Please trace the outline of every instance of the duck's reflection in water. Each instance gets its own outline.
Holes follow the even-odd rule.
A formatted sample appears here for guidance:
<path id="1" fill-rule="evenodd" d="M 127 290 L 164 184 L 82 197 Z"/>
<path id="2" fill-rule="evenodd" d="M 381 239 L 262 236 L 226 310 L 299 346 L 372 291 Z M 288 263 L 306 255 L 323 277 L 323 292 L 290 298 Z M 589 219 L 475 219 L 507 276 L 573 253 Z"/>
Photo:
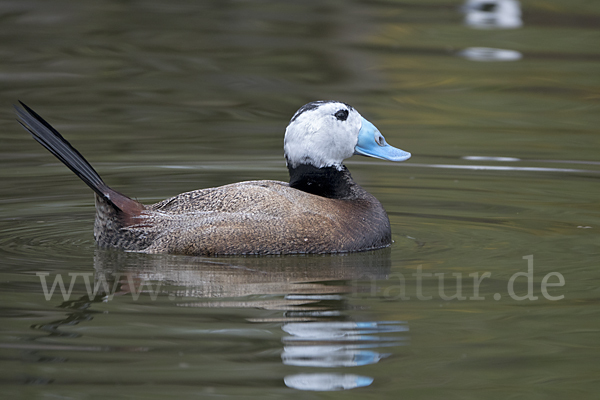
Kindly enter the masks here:
<path id="1" fill-rule="evenodd" d="M 168 256 L 150 256 L 112 251 L 98 250 L 95 257 L 96 285 L 107 282 L 113 287 L 119 287 L 117 294 L 140 293 L 159 290 L 161 296 L 166 296 L 179 306 L 190 307 L 254 308 L 282 311 L 279 316 L 270 314 L 246 319 L 254 323 L 280 322 L 284 333 L 281 358 L 284 365 L 297 367 L 301 370 L 285 377 L 284 382 L 289 387 L 302 390 L 341 390 L 370 385 L 374 378 L 355 374 L 339 373 L 314 373 L 314 368 L 336 368 L 357 367 L 375 363 L 391 354 L 377 349 L 404 345 L 409 325 L 398 321 L 354 321 L 348 315 L 349 302 L 360 302 L 359 292 L 371 293 L 374 282 L 387 278 L 390 270 L 390 250 L 339 255 L 268 257 L 207 258 Z"/>
<path id="2" fill-rule="evenodd" d="M 116 295 L 147 293 L 151 295 L 167 295 L 181 306 L 212 307 L 252 307 L 293 312 L 309 310 L 296 306 L 327 303 L 331 301 L 336 304 L 343 303 L 348 294 L 371 289 L 366 287 L 371 281 L 387 279 L 391 265 L 389 249 L 367 252 L 333 255 L 319 255 L 268 257 L 207 258 L 165 255 L 149 255 L 98 249 L 95 254 L 95 285 L 112 289 L 118 287 Z M 288 323 L 292 317 L 286 313 L 280 320 Z M 310 314 L 302 313 L 301 320 L 313 319 Z M 266 319 L 255 320 L 262 323 Z"/>

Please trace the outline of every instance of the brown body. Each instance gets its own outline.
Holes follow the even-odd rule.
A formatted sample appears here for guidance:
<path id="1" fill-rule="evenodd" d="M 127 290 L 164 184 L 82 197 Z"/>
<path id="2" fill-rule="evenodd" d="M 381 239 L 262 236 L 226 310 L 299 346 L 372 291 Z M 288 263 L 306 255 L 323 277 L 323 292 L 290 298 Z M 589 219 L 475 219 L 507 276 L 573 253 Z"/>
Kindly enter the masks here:
<path id="1" fill-rule="evenodd" d="M 388 246 L 391 242 L 390 224 L 387 215 L 377 199 L 353 182 L 348 196 L 339 199 L 323 197 L 292 188 L 287 183 L 275 181 L 249 181 L 219 187 L 188 192 L 149 206 L 135 216 L 131 215 L 126 219 L 118 216 L 122 213 L 97 195 L 97 212 L 94 232 L 98 245 L 150 253 L 171 253 L 195 255 L 326 253 L 366 250 Z"/>

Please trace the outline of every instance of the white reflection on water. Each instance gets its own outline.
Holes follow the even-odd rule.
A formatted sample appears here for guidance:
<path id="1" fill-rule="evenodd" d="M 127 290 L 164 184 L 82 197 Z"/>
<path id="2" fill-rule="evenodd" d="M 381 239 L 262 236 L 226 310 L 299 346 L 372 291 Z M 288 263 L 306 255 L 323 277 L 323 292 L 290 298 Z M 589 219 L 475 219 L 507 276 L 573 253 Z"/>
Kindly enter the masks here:
<path id="1" fill-rule="evenodd" d="M 520 2 L 516 0 L 468 0 L 461 9 L 465 14 L 465 24 L 473 28 L 482 29 L 511 29 L 520 28 L 522 24 Z"/>
<path id="2" fill-rule="evenodd" d="M 471 165 L 449 164 L 410 163 L 394 164 L 390 163 L 389 166 L 430 168 L 447 169 L 498 171 L 542 172 L 577 173 L 596 174 L 600 174 L 600 170 L 565 168 L 536 167 L 520 166 L 509 166 L 503 165 L 499 166 L 491 165 Z M 523 161 L 534 162 L 557 163 L 569 163 L 589 165 L 600 165 L 600 163 L 596 162 L 559 160 L 522 160 L 517 158 L 505 157 L 467 157 L 461 159 L 476 161 L 489 161 L 512 162 Z M 366 161 L 368 162 L 357 162 L 353 164 L 370 165 L 375 163 Z"/>
<path id="3" fill-rule="evenodd" d="M 314 374 L 298 374 L 285 377 L 284 382 L 288 387 L 300 390 L 323 391 L 346 390 L 355 388 L 368 386 L 373 382 L 373 378 L 350 374 L 320 373 Z"/>
<path id="4" fill-rule="evenodd" d="M 516 0 L 467 0 L 461 9 L 465 14 L 465 24 L 470 27 L 480 29 L 509 29 L 520 28 L 523 24 L 521 17 L 521 11 L 520 2 Z M 484 47 L 469 47 L 459 52 L 458 55 L 472 61 L 490 62 L 499 61 L 515 61 L 519 60 L 523 57 L 521 53 L 513 50 Z"/>
<path id="5" fill-rule="evenodd" d="M 342 321 L 328 321 L 326 322 L 295 322 L 284 324 L 281 329 L 290 335 L 283 338 L 284 348 L 281 357 L 284 364 L 302 367 L 333 368 L 340 367 L 354 367 L 375 364 L 391 354 L 376 352 L 374 348 L 383 347 L 398 346 L 407 344 L 406 337 L 397 335 L 410 330 L 406 322 L 394 321 L 364 322 Z M 345 390 L 370 385 L 374 378 L 349 374 L 313 373 L 315 374 L 298 374 L 285 377 L 284 381 L 287 386 L 301 390 L 325 391 L 330 390 Z M 380 336 L 386 334 L 393 334 L 390 336 Z"/>
<path id="6" fill-rule="evenodd" d="M 481 156 L 464 156 L 460 158 L 462 159 L 472 161 L 488 161 L 511 162 L 518 162 L 522 161 L 551 163 L 572 164 L 596 165 L 600 165 L 600 162 L 594 161 L 568 160 L 556 160 L 524 159 L 512 157 L 503 157 Z"/>
<path id="7" fill-rule="evenodd" d="M 458 55 L 470 60 L 475 61 L 482 61 L 486 62 L 495 61 L 516 61 L 522 59 L 522 54 L 517 51 L 505 49 L 500 49 L 484 47 L 469 47 L 458 53 Z"/>
<path id="8" fill-rule="evenodd" d="M 521 159 L 512 157 L 499 157 L 479 156 L 463 156 L 465 157 L 460 157 L 465 160 L 476 161 L 490 161 L 509 162 L 514 162 L 521 161 Z"/>
<path id="9" fill-rule="evenodd" d="M 539 167 L 521 167 L 499 166 L 473 165 L 462 165 L 440 164 L 411 164 L 406 166 L 430 168 L 451 169 L 476 170 L 501 171 L 511 171 L 534 172 L 550 172 L 573 173 L 600 173 L 600 171 L 577 169 L 551 168 Z"/>

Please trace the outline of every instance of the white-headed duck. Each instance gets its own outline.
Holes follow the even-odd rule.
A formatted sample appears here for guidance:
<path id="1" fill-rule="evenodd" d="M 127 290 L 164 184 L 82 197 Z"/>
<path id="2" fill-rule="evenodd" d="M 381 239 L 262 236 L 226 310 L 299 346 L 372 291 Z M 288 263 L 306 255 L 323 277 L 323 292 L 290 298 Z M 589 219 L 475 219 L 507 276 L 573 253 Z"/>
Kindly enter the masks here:
<path id="1" fill-rule="evenodd" d="M 388 145 L 379 130 L 349 105 L 338 101 L 315 101 L 302 106 L 293 116 L 285 131 L 284 150 L 290 177 L 289 183 L 271 180 L 249 181 L 183 193 L 152 205 L 144 205 L 108 187 L 84 157 L 48 123 L 23 103 L 16 109 L 22 125 L 40 143 L 84 181 L 96 194 L 96 212 L 94 235 L 99 246 L 149 253 L 172 253 L 192 255 L 224 255 L 330 253 L 360 251 L 385 247 L 391 245 L 391 231 L 388 217 L 380 202 L 355 182 L 342 161 L 356 154 L 394 161 L 407 161 L 411 154 Z"/>

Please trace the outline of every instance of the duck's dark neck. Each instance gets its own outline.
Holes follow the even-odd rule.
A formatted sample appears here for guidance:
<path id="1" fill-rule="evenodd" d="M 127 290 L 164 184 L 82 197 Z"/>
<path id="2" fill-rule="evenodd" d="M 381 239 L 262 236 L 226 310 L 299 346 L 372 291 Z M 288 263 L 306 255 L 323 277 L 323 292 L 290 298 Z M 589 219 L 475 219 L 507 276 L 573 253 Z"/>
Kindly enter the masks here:
<path id="1" fill-rule="evenodd" d="M 342 166 L 342 170 L 339 170 L 335 167 L 328 167 L 318 168 L 314 166 L 306 164 L 301 164 L 295 167 L 291 167 L 288 163 L 288 168 L 290 176 L 290 187 L 323 197 L 339 199 L 350 198 L 353 196 L 353 187 L 356 186 L 349 172 L 345 166 Z"/>

